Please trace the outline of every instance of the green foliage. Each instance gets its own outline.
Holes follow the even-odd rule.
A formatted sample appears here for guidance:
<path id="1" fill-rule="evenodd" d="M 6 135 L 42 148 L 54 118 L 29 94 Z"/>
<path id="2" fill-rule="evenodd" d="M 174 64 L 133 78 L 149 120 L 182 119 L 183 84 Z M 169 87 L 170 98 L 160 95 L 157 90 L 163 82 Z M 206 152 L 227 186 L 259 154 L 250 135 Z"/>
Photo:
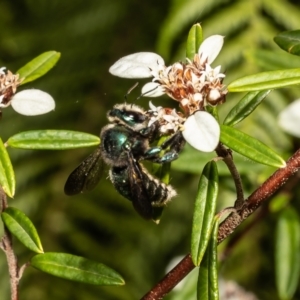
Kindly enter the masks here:
<path id="1" fill-rule="evenodd" d="M 272 37 L 280 31 L 300 28 L 300 8 L 291 2 L 279 0 L 257 1 L 254 6 L 251 1 L 188 1 L 172 0 L 169 8 L 167 2 L 99 1 L 84 2 L 76 0 L 70 4 L 59 1 L 46 2 L 29 0 L 22 3 L 5 0 L 0 5 L 1 39 L 0 45 L 2 64 L 13 70 L 48 49 L 58 49 L 63 55 L 61 61 L 43 80 L 36 81 L 34 87 L 46 89 L 55 96 L 57 106 L 55 112 L 44 117 L 26 118 L 10 113 L 9 109 L 5 110 L 1 124 L 1 137 L 6 140 L 20 132 L 49 128 L 65 128 L 97 134 L 105 121 L 105 113 L 114 103 L 123 101 L 123 95 L 133 83 L 106 76 L 108 67 L 117 59 L 125 54 L 142 51 L 154 51 L 153 44 L 157 37 L 158 51 L 166 60 L 176 56 L 184 61 L 186 33 L 193 23 L 200 22 L 204 29 L 204 37 L 217 33 L 226 36 L 224 48 L 216 61 L 226 72 L 227 83 L 243 76 L 259 72 L 300 67 L 299 57 L 275 49 Z M 202 154 L 186 146 L 179 159 L 172 164 L 171 181 L 178 191 L 179 196 L 168 207 L 159 226 L 141 221 L 128 207 L 128 203 L 122 199 L 104 179 L 96 191 L 70 199 L 63 195 L 63 186 L 68 174 L 87 153 L 80 150 L 67 152 L 9 150 L 17 178 L 17 195 L 14 205 L 21 208 L 30 216 L 43 236 L 43 240 L 54 249 L 76 253 L 86 257 L 94 257 L 126 274 L 127 284 L 123 289 L 96 289 L 49 277 L 40 272 L 26 272 L 21 287 L 22 299 L 100 299 L 138 299 L 161 274 L 170 258 L 188 251 L 193 198 L 196 193 L 197 182 L 191 174 L 199 174 L 207 161 L 213 158 L 214 154 Z M 260 299 L 276 299 L 275 285 L 271 278 L 275 270 L 270 261 L 273 253 L 269 246 L 273 241 L 273 216 L 264 216 L 227 257 L 227 263 L 223 264 L 222 275 L 238 281 L 248 289 L 255 291 Z M 229 123 L 227 118 L 224 124 L 232 126 L 242 119 L 238 129 L 275 148 L 286 157 L 294 150 L 295 141 L 277 126 L 277 116 L 287 103 L 299 96 L 298 88 L 292 89 L 277 89 L 261 102 L 254 111 L 256 101 L 245 102 L 245 107 L 236 105 L 243 95 L 229 93 L 226 104 L 220 108 L 220 120 L 233 108 L 233 116 Z M 234 160 L 244 180 L 246 192 L 249 193 L 269 175 L 270 169 L 234 154 Z M 218 161 L 220 181 L 220 206 L 232 205 L 234 187 L 224 164 Z M 4 171 L 0 171 L 0 182 L 9 196 L 14 195 L 14 174 L 5 166 Z M 299 190 L 295 185 L 290 199 L 299 208 L 297 197 Z M 1 297 L 6 298 L 7 282 L 3 279 L 0 284 Z M 247 268 L 240 261 L 252 261 Z M 36 137 L 33 141 L 33 149 L 37 148 Z M 295 291 L 294 299 L 299 298 L 299 291 Z M 147 107 L 147 101 L 138 104 Z M 190 173 L 182 175 L 175 170 Z M 94 138 L 95 145 L 100 143 Z"/>
<path id="2" fill-rule="evenodd" d="M 193 60 L 195 54 L 198 53 L 198 50 L 203 40 L 202 28 L 201 28 L 200 24 L 197 24 L 193 25 L 189 32 L 187 40 L 186 51 L 186 57 L 190 59 L 191 60 Z"/>
<path id="3" fill-rule="evenodd" d="M 1 215 L 3 221 L 5 225 L 14 236 L 29 249 L 34 252 L 39 253 L 43 253 L 43 248 L 39 236 L 35 227 L 29 218 L 21 211 L 17 209 L 12 207 L 7 207 Z"/>
<path id="4" fill-rule="evenodd" d="M 300 54 L 300 30 L 294 30 L 296 31 L 291 31 L 283 32 L 274 37 L 274 41 L 278 44 L 278 46 L 289 53 L 299 56 Z"/>
<path id="5" fill-rule="evenodd" d="M 262 90 L 279 88 L 287 86 L 299 84 L 300 82 L 300 69 L 287 69 L 285 70 L 279 70 L 275 71 L 263 72 L 258 74 L 246 76 L 238 79 L 234 81 L 228 85 L 228 90 L 232 92 L 239 92 L 258 91 Z"/>
<path id="6" fill-rule="evenodd" d="M 217 247 L 218 243 L 217 241 L 219 225 L 219 217 L 215 217 L 212 231 L 208 246 L 206 250 L 202 261 L 199 270 L 197 290 L 197 299 L 201 300 L 205 299 L 210 300 L 219 300 L 218 264 L 218 256 Z"/>
<path id="7" fill-rule="evenodd" d="M 287 207 L 281 211 L 277 221 L 276 236 L 275 261 L 276 271 L 276 281 L 279 297 L 284 300 L 293 299 L 296 290 L 299 283 L 300 267 L 300 221 L 298 213 L 291 207 Z"/>
<path id="8" fill-rule="evenodd" d="M 270 90 L 250 92 L 248 93 L 238 102 L 238 104 L 234 106 L 230 112 L 229 112 L 224 121 L 223 124 L 229 126 L 233 126 L 240 122 L 253 112 L 256 108 L 265 98 L 270 92 Z"/>
<path id="9" fill-rule="evenodd" d="M 2 211 L 1 215 L 5 228 L 2 246 L 8 261 L 12 290 L 17 289 L 16 282 L 20 280 L 26 265 L 19 269 L 15 253 L 11 246 L 12 242 L 11 237 L 7 230 L 16 237 L 25 246 L 32 251 L 39 253 L 31 259 L 31 265 L 40 270 L 56 276 L 76 281 L 98 285 L 123 285 L 124 281 L 118 273 L 104 265 L 92 261 L 84 258 L 68 254 L 58 253 L 48 253 L 44 254 L 43 248 L 37 231 L 31 220 L 20 210 L 8 206 L 5 193 L 11 197 L 14 195 L 15 185 L 14 173 L 10 158 L 2 141 L 0 139 L 0 160 L 1 172 L 0 181 L 2 193 L 1 197 Z M 80 132 L 61 130 L 34 130 L 19 133 L 9 138 L 6 145 L 16 148 L 29 149 L 43 149 L 58 150 L 78 148 L 97 145 L 100 143 L 99 137 L 93 135 Z M 44 53 L 19 70 L 20 74 L 25 79 L 23 82 L 33 81 L 48 72 L 55 64 L 61 55 L 53 51 Z M 4 85 L 2 93 L 7 93 Z M 11 93 L 15 93 L 14 88 Z M 9 243 L 8 247 L 5 243 Z"/>
<path id="10" fill-rule="evenodd" d="M 21 84 L 24 84 L 32 81 L 46 74 L 49 70 L 53 68 L 59 59 L 60 57 L 60 53 L 54 51 L 50 51 L 42 54 L 35 58 L 17 71 L 16 73 L 18 73 L 20 77 L 24 79 Z"/>
<path id="11" fill-rule="evenodd" d="M 253 160 L 263 164 L 271 166 L 280 168 L 285 167 L 286 164 L 283 158 L 282 158 L 270 148 L 258 140 L 230 126 L 222 125 L 221 128 L 221 136 L 220 138 L 221 142 L 231 149 Z"/>
<path id="12" fill-rule="evenodd" d="M 89 134 L 81 132 L 70 131 L 64 130 L 35 130 L 33 131 L 28 131 L 19 133 L 13 136 L 8 139 L 7 144 L 8 145 L 15 148 L 28 149 L 39 149 L 60 150 L 87 147 L 98 145 L 101 143 L 99 137 Z"/>
<path id="13" fill-rule="evenodd" d="M 14 196 L 15 190 L 15 176 L 14 172 L 9 155 L 1 139 L 0 140 L 0 184 L 7 195 L 12 198 Z"/>
<path id="14" fill-rule="evenodd" d="M 201 175 L 198 187 L 198 193 L 195 202 L 195 207 L 194 211 L 192 228 L 191 247 L 191 255 L 193 262 L 196 266 L 199 266 L 203 257 L 209 241 L 213 226 L 214 218 L 216 207 L 218 192 L 218 172 L 216 163 L 213 161 L 207 163 Z"/>
<path id="15" fill-rule="evenodd" d="M 110 268 L 102 264 L 89 260 L 85 258 L 69 254 L 61 253 L 46 253 L 35 255 L 30 261 L 32 266 L 39 270 L 53 275 L 62 278 L 85 283 L 96 285 L 123 285 L 124 281 L 122 277 L 116 272 Z"/>

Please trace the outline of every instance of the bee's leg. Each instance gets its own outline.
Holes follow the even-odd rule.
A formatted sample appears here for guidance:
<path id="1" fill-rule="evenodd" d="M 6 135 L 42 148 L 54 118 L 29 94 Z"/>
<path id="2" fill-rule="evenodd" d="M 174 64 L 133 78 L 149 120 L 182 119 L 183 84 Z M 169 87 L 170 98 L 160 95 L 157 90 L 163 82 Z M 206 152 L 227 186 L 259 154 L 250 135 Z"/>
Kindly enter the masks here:
<path id="1" fill-rule="evenodd" d="M 173 135 L 168 139 L 160 146 L 162 150 L 167 150 L 165 149 L 169 148 L 172 150 L 174 150 L 179 153 L 183 148 L 185 144 L 185 140 L 183 136 L 181 131 L 179 131 Z"/>
<path id="2" fill-rule="evenodd" d="M 144 157 L 144 159 L 150 160 L 157 163 L 165 163 L 170 162 L 177 159 L 179 155 L 185 144 L 185 141 L 183 137 L 181 132 L 178 132 L 172 136 L 164 142 L 161 146 L 157 147 L 153 147 L 149 149 L 146 153 Z M 162 151 L 167 149 L 171 149 L 165 152 L 162 156 L 159 155 Z"/>
<path id="3" fill-rule="evenodd" d="M 139 133 L 143 136 L 148 138 L 150 143 L 152 143 L 159 135 L 159 125 L 158 121 L 155 122 L 150 125 L 150 126 L 139 131 Z"/>

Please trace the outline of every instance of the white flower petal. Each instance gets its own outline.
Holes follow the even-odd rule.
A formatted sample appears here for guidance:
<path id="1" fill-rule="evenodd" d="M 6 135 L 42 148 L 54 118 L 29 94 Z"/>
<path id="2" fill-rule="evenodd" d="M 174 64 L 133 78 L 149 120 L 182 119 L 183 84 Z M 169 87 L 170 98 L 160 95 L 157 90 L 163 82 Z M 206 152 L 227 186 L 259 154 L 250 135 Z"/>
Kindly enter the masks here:
<path id="1" fill-rule="evenodd" d="M 141 52 L 133 54 L 121 58 L 110 67 L 109 72 L 113 75 L 125 78 L 148 78 L 153 76 L 152 72 L 156 72 L 164 66 L 164 61 L 162 57 L 155 53 L 147 52 Z"/>
<path id="2" fill-rule="evenodd" d="M 278 120 L 279 126 L 288 133 L 297 137 L 300 137 L 300 99 L 296 100 L 285 108 L 279 115 Z"/>
<path id="3" fill-rule="evenodd" d="M 185 139 L 191 146 L 200 151 L 206 152 L 210 152 L 214 150 L 217 146 L 219 142 L 220 134 L 220 128 L 218 123 L 212 115 L 207 112 L 203 111 L 197 111 L 196 113 L 188 117 L 184 125 L 183 135 Z"/>
<path id="4" fill-rule="evenodd" d="M 149 102 L 149 106 L 151 111 L 156 112 L 157 111 L 157 107 L 150 101 Z"/>
<path id="5" fill-rule="evenodd" d="M 143 86 L 142 91 L 141 91 L 143 96 L 146 97 L 158 97 L 164 94 L 165 94 L 164 90 L 160 84 L 155 82 L 149 82 Z"/>
<path id="6" fill-rule="evenodd" d="M 203 64 L 206 60 L 207 58 L 207 63 L 210 64 L 215 60 L 219 53 L 222 48 L 224 40 L 224 37 L 220 35 L 213 35 L 204 40 L 202 44 L 200 46 L 198 53 L 200 57 L 200 63 Z"/>
<path id="7" fill-rule="evenodd" d="M 17 93 L 12 97 L 11 101 L 11 105 L 15 111 L 23 115 L 31 116 L 36 115 L 44 114 L 54 110 L 55 106 L 55 102 L 51 95 L 47 93 L 37 89 L 28 89 Z"/>

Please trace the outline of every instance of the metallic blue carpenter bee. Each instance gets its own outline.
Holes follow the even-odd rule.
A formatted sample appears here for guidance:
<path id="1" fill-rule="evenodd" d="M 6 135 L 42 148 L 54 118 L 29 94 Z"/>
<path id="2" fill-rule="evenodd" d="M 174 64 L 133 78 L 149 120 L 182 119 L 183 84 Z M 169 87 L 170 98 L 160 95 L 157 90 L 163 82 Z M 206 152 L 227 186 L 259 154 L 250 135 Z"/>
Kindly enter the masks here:
<path id="1" fill-rule="evenodd" d="M 102 160 L 110 167 L 109 176 L 116 190 L 123 196 L 131 201 L 136 211 L 145 219 L 149 219 L 153 218 L 153 208 L 159 206 L 163 206 L 175 196 L 176 192 L 171 185 L 167 185 L 151 175 L 142 165 L 139 161 L 146 160 L 161 164 L 173 161 L 177 158 L 185 143 L 181 131 L 177 131 L 160 146 L 151 146 L 152 143 L 160 137 L 160 124 L 157 120 L 148 127 L 151 115 L 150 113 L 135 105 L 131 104 L 116 104 L 113 109 L 108 112 L 107 116 L 110 123 L 103 128 L 100 133 L 101 143 L 99 147 L 90 155 L 70 174 L 65 185 L 65 193 L 68 195 L 74 195 L 92 189 L 96 186 L 100 179 L 102 168 Z"/>

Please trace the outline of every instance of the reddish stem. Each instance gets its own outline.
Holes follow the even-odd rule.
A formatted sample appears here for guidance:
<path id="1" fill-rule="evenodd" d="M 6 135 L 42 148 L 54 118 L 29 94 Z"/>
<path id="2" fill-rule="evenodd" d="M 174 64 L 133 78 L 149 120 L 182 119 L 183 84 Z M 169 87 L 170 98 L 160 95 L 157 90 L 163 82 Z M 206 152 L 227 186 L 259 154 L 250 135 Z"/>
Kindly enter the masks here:
<path id="1" fill-rule="evenodd" d="M 4 252 L 6 256 L 7 260 L 10 279 L 11 295 L 11 300 L 18 300 L 18 293 L 19 275 L 19 271 L 17 258 L 14 253 L 12 246 L 12 237 L 5 225 L 4 228 L 4 234 L 1 240 L 0 247 Z M 1 209 L 2 213 L 7 207 L 7 200 L 6 195 L 2 188 L 0 186 L 0 194 L 2 207 Z"/>
<path id="2" fill-rule="evenodd" d="M 175 287 L 190 271 L 192 271 L 195 266 L 194 265 L 189 254 L 186 256 L 168 273 L 165 276 L 152 290 L 141 298 L 141 300 L 156 300 L 161 299 Z"/>

